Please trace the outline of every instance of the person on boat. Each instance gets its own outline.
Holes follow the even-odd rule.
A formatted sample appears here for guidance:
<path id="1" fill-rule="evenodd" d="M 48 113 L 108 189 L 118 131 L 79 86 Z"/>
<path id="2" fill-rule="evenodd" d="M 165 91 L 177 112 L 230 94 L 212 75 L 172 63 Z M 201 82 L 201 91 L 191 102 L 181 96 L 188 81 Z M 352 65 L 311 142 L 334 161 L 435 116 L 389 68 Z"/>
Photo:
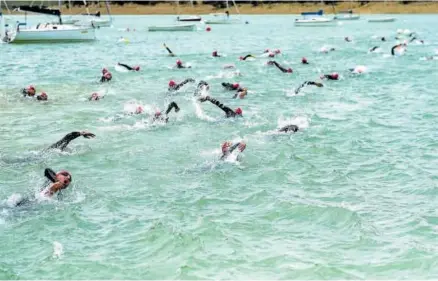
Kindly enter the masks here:
<path id="1" fill-rule="evenodd" d="M 233 99 L 236 99 L 238 97 L 241 99 L 243 99 L 247 94 L 248 93 L 247 88 L 240 88 L 233 97 Z"/>
<path id="2" fill-rule="evenodd" d="M 173 80 L 169 81 L 168 87 L 169 85 L 168 91 L 176 91 L 180 89 L 181 87 L 190 82 L 195 82 L 195 80 L 191 78 L 187 78 L 189 79 L 186 79 L 182 82 L 178 84 Z"/>
<path id="3" fill-rule="evenodd" d="M 105 68 L 103 68 L 102 71 L 102 76 L 100 81 L 101 83 L 106 82 L 107 82 L 111 81 L 112 77 L 112 74 Z"/>
<path id="4" fill-rule="evenodd" d="M 163 121 L 167 123 L 169 118 L 168 115 L 171 111 L 173 109 L 175 109 L 176 114 L 180 109 L 178 106 L 175 102 L 171 102 L 168 106 L 167 110 L 165 112 L 164 117 L 161 111 L 159 111 L 155 112 L 154 116 L 153 121 Z"/>
<path id="5" fill-rule="evenodd" d="M 226 106 L 225 106 L 217 100 L 208 96 L 201 98 L 198 100 L 201 102 L 209 101 L 221 109 L 225 112 L 227 118 L 232 117 L 242 116 L 242 110 L 240 107 L 233 110 L 230 108 Z"/>
<path id="6" fill-rule="evenodd" d="M 240 85 L 237 83 L 233 83 L 233 84 L 225 82 L 222 82 L 221 85 L 227 90 L 231 91 L 238 90 L 240 89 Z"/>
<path id="7" fill-rule="evenodd" d="M 168 51 L 169 55 L 169 56 L 174 57 L 175 55 L 167 46 L 164 42 L 163 45 L 163 47 Z"/>
<path id="8" fill-rule="evenodd" d="M 212 57 L 220 57 L 222 56 L 218 55 L 218 53 L 216 50 L 212 52 Z"/>
<path id="9" fill-rule="evenodd" d="M 379 46 L 375 46 L 368 51 L 370 52 L 375 52 L 378 48 L 379 50 Z"/>
<path id="10" fill-rule="evenodd" d="M 254 58 L 256 57 L 250 54 L 247 55 L 243 57 L 242 56 L 238 58 L 240 59 L 238 60 L 243 60 L 244 61 L 248 58 Z"/>
<path id="11" fill-rule="evenodd" d="M 208 91 L 210 88 L 209 84 L 206 82 L 202 80 L 198 83 L 198 84 L 194 94 L 194 96 L 198 96 L 202 94 L 203 91 Z"/>
<path id="12" fill-rule="evenodd" d="M 303 57 L 301 61 L 302 64 L 309 64 L 308 60 L 304 57 Z"/>
<path id="13" fill-rule="evenodd" d="M 48 147 L 46 150 L 55 149 L 59 149 L 62 151 L 66 150 L 65 149 L 71 141 L 81 136 L 88 139 L 93 138 L 96 136 L 92 133 L 85 131 L 80 132 L 74 131 L 64 136 L 62 139 Z"/>
<path id="14" fill-rule="evenodd" d="M 118 64 L 118 65 L 123 67 L 127 69 L 127 70 L 134 71 L 138 71 L 140 70 L 140 66 L 136 66 L 132 67 L 125 64 L 119 63 Z"/>
<path id="15" fill-rule="evenodd" d="M 268 65 L 274 65 L 284 73 L 291 73 L 293 72 L 291 68 L 289 68 L 287 69 L 278 64 L 276 61 L 270 61 L 269 60 Z"/>
<path id="16" fill-rule="evenodd" d="M 344 37 L 344 40 L 347 42 L 352 42 L 352 39 L 351 38 L 347 36 L 348 37 Z"/>
<path id="17" fill-rule="evenodd" d="M 228 19 L 230 15 L 229 16 L 229 11 L 225 11 L 225 13 L 227 16 Z"/>
<path id="18" fill-rule="evenodd" d="M 36 90 L 34 86 L 32 85 L 28 86 L 27 88 L 23 88 L 21 91 L 21 93 L 25 96 L 29 96 L 33 97 L 36 93 Z"/>
<path id="19" fill-rule="evenodd" d="M 89 101 L 96 101 L 101 99 L 105 96 L 102 96 L 95 92 L 96 93 L 94 93 L 90 96 Z"/>
<path id="20" fill-rule="evenodd" d="M 221 160 L 223 160 L 230 156 L 236 148 L 238 149 L 239 153 L 243 152 L 246 148 L 246 143 L 242 141 L 235 144 L 231 143 L 233 142 L 226 141 L 221 145 L 222 155 L 220 159 Z"/>
<path id="21" fill-rule="evenodd" d="M 326 74 L 321 76 L 320 78 L 324 80 L 324 79 L 333 80 L 338 80 L 339 78 L 339 74 L 335 72 L 336 73 Z"/>
<path id="22" fill-rule="evenodd" d="M 292 125 L 287 125 L 283 127 L 278 130 L 280 132 L 286 132 L 284 133 L 291 132 L 297 132 L 299 129 L 300 128 L 296 125 L 290 124 Z"/>
<path id="23" fill-rule="evenodd" d="M 302 84 L 295 90 L 295 94 L 298 94 L 301 90 L 304 87 L 308 85 L 313 85 L 319 87 L 323 87 L 323 84 L 318 82 L 311 81 L 307 81 Z"/>
<path id="24" fill-rule="evenodd" d="M 177 60 L 176 63 L 176 68 L 182 69 L 183 68 L 191 68 L 191 66 L 184 66 L 181 60 Z"/>
<path id="25" fill-rule="evenodd" d="M 44 176 L 48 179 L 49 183 L 45 185 L 46 186 L 41 189 L 40 193 L 43 197 L 50 198 L 57 194 L 62 190 L 67 188 L 72 181 L 71 173 L 65 170 L 62 170 L 56 173 L 50 168 L 46 168 L 44 171 Z M 28 197 L 24 197 L 15 202 L 14 203 L 14 207 L 21 207 L 30 204 L 33 200 Z"/>
<path id="26" fill-rule="evenodd" d="M 48 99 L 48 95 L 44 92 L 41 93 L 41 94 L 37 96 L 37 100 L 40 101 L 47 101 Z"/>
<path id="27" fill-rule="evenodd" d="M 406 47 L 406 44 L 404 43 L 400 44 L 398 44 L 392 47 L 391 50 L 391 55 L 394 56 L 395 56 L 395 50 L 397 49 L 401 49 Z"/>

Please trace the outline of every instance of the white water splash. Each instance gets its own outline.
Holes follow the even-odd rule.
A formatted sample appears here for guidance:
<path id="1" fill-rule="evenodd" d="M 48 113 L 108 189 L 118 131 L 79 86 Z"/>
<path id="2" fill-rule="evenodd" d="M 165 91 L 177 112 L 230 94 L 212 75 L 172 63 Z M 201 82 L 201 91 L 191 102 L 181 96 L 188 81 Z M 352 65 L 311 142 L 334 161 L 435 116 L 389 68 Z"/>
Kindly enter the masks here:
<path id="1" fill-rule="evenodd" d="M 53 244 L 53 258 L 60 258 L 63 253 L 63 246 L 60 242 L 54 241 Z"/>

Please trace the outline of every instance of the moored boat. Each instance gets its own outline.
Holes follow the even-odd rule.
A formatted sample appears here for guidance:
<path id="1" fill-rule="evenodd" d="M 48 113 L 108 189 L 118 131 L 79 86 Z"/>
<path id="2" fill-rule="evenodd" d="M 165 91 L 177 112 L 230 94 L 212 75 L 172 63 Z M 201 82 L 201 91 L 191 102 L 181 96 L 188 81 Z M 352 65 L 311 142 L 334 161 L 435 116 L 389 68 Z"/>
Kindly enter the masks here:
<path id="1" fill-rule="evenodd" d="M 161 31 L 192 31 L 196 30 L 196 24 L 175 24 L 171 25 L 166 25 L 150 26 L 148 27 L 148 31 L 152 32 Z"/>

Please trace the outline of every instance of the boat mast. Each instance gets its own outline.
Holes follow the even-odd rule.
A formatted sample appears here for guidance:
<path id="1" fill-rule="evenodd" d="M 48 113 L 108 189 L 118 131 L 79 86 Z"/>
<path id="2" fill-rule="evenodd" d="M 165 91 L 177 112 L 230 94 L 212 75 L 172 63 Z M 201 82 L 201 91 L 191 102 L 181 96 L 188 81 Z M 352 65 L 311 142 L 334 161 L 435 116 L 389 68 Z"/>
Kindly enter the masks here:
<path id="1" fill-rule="evenodd" d="M 110 18 L 110 22 L 112 22 L 112 18 L 110 10 L 109 0 L 106 0 L 106 3 L 105 1 L 107 12 Z"/>
<path id="2" fill-rule="evenodd" d="M 237 5 L 236 4 L 234 0 L 232 1 L 237 13 L 240 15 L 240 12 Z"/>

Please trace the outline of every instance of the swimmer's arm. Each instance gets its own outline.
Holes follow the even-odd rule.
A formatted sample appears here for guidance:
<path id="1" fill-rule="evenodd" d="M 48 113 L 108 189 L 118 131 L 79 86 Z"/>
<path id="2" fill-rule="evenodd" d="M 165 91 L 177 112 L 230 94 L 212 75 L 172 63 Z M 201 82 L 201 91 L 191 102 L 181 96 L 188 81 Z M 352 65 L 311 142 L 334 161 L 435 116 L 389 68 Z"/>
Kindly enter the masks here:
<path id="1" fill-rule="evenodd" d="M 118 63 L 118 65 L 122 66 L 128 69 L 129 70 L 133 70 L 133 68 L 125 64 Z"/>
<path id="2" fill-rule="evenodd" d="M 48 192 L 50 196 L 51 196 L 60 190 L 64 188 L 64 184 L 60 182 L 56 182 L 52 184 L 49 188 L 47 192 Z"/>
<path id="3" fill-rule="evenodd" d="M 175 112 L 178 112 L 180 109 L 176 103 L 175 102 L 171 102 L 168 107 L 165 113 L 166 115 L 174 108 L 175 108 Z"/>
<path id="4" fill-rule="evenodd" d="M 86 138 L 91 138 L 95 137 L 95 135 L 91 133 L 87 132 L 72 132 L 68 134 L 62 139 L 56 143 L 50 146 L 49 149 L 52 149 L 59 148 L 62 150 L 64 150 L 71 141 L 79 137 L 79 136 L 83 136 Z"/>
<path id="5" fill-rule="evenodd" d="M 168 48 L 166 44 L 163 44 L 163 46 L 168 52 L 170 56 L 175 56 L 172 51 Z"/>
<path id="6" fill-rule="evenodd" d="M 230 153 L 232 153 L 240 144 L 240 142 L 237 143 L 230 147 L 229 152 Z"/>
<path id="7" fill-rule="evenodd" d="M 397 49 L 398 45 L 397 45 L 393 47 L 392 46 L 391 53 L 393 56 L 395 55 L 394 51 L 396 47 Z"/>
<path id="8" fill-rule="evenodd" d="M 287 70 L 283 67 L 279 65 L 275 60 L 273 63 L 278 69 L 279 69 L 283 72 L 287 72 Z"/>
<path id="9" fill-rule="evenodd" d="M 56 181 L 56 174 L 52 169 L 48 168 L 46 168 L 44 172 L 45 177 L 49 179 L 52 183 L 55 183 Z"/>

